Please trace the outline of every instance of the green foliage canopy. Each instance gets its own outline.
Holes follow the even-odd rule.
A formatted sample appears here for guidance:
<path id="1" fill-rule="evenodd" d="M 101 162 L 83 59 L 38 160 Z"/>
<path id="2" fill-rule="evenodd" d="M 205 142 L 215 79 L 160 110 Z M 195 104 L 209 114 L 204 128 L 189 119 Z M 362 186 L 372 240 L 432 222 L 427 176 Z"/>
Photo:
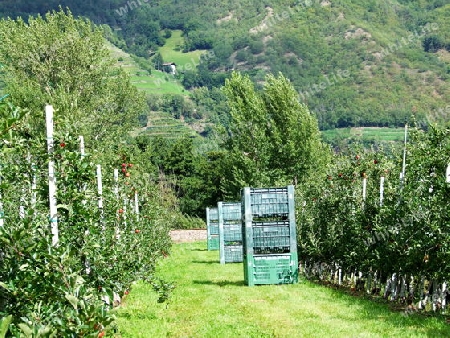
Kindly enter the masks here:
<path id="1" fill-rule="evenodd" d="M 233 172 L 235 187 L 247 185 L 272 185 L 294 183 L 307 180 L 311 173 L 326 165 L 329 159 L 329 150 L 322 144 L 316 118 L 310 114 L 306 105 L 300 103 L 297 93 L 290 82 L 281 73 L 276 77 L 272 75 L 267 76 L 262 92 L 257 92 L 249 77 L 235 72 L 227 82 L 224 88 L 230 109 L 231 121 L 225 141 L 225 147 L 236 160 L 237 166 Z"/>
<path id="2" fill-rule="evenodd" d="M 26 107 L 32 112 L 32 118 L 40 115 L 46 104 L 52 104 L 57 110 L 55 117 L 56 122 L 64 121 L 71 125 L 72 130 L 85 136 L 87 141 L 95 147 L 122 135 L 138 122 L 137 116 L 141 114 L 144 106 L 144 98 L 130 82 L 126 73 L 120 69 L 112 66 L 113 62 L 105 46 L 102 31 L 94 26 L 88 20 L 74 18 L 71 13 L 60 10 L 42 17 L 30 18 L 26 24 L 22 19 L 15 20 L 7 19 L 0 21 L 0 62 L 5 65 L 3 71 L 6 85 L 5 92 L 11 93 L 12 103 L 17 106 Z"/>

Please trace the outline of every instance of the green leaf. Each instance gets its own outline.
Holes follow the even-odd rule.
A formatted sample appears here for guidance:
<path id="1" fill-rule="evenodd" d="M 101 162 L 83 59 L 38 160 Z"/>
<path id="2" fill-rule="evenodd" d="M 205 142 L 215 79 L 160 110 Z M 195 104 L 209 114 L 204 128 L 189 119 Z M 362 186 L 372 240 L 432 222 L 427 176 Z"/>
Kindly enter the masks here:
<path id="1" fill-rule="evenodd" d="M 25 271 L 26 269 L 29 265 L 27 263 L 22 265 L 19 267 L 20 272 L 21 271 Z"/>
<path id="2" fill-rule="evenodd" d="M 8 292 L 9 290 L 9 289 L 6 283 L 2 282 L 0 282 L 0 287 L 1 287 L 7 290 Z"/>
<path id="3" fill-rule="evenodd" d="M 24 333 L 25 337 L 32 337 L 32 330 L 27 324 L 23 323 L 19 323 L 18 325 L 22 332 Z"/>
<path id="4" fill-rule="evenodd" d="M 78 298 L 77 298 L 74 296 L 66 293 L 65 297 L 71 304 L 74 308 L 76 310 L 77 310 L 78 304 Z"/>
<path id="5" fill-rule="evenodd" d="M 71 208 L 67 205 L 63 204 L 58 204 L 57 207 L 57 209 L 63 209 L 69 212 L 71 212 Z"/>
<path id="6" fill-rule="evenodd" d="M 5 317 L 0 320 L 0 338 L 5 338 L 10 324 L 12 321 L 12 315 L 8 315 L 10 316 Z"/>
<path id="7" fill-rule="evenodd" d="M 50 332 L 51 328 L 50 326 L 43 326 L 45 327 L 41 327 L 38 331 L 38 335 L 37 335 L 38 337 L 42 336 L 43 337 L 47 337 Z"/>

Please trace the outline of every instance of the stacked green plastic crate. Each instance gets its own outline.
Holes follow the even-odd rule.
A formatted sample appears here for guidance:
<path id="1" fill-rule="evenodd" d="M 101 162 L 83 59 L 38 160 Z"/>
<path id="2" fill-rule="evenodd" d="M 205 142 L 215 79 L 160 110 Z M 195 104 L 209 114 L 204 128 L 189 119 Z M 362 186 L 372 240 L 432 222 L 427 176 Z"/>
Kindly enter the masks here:
<path id="1" fill-rule="evenodd" d="M 244 278 L 247 285 L 252 286 L 258 284 L 289 284 L 298 282 L 298 263 L 294 195 L 294 187 L 292 185 L 282 188 L 244 188 L 241 193 L 242 201 L 242 215 Z"/>
<path id="2" fill-rule="evenodd" d="M 207 247 L 208 251 L 219 250 L 219 228 L 218 209 L 216 208 L 206 208 L 207 231 Z"/>
<path id="3" fill-rule="evenodd" d="M 219 232 L 220 262 L 221 264 L 237 262 L 243 262 L 242 228 L 241 221 L 241 203 L 237 202 L 218 202 L 219 226 Z"/>

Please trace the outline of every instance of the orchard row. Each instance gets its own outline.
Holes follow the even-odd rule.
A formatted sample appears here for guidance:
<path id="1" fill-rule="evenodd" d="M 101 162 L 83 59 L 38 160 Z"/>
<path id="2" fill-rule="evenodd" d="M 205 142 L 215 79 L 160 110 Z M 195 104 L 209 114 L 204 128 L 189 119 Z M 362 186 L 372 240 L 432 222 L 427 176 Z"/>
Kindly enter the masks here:
<path id="1" fill-rule="evenodd" d="M 450 280 L 450 267 L 447 263 L 450 258 L 450 216 L 449 212 L 450 190 L 450 132 L 448 128 L 430 127 L 427 132 L 411 129 L 404 151 L 381 149 L 377 152 L 358 149 L 347 155 L 337 155 L 326 176 L 298 190 L 297 224 L 300 261 L 307 272 L 337 284 L 348 283 L 353 288 L 359 287 L 370 293 L 381 294 L 390 299 L 407 299 L 411 302 L 418 302 L 419 308 L 428 294 L 434 294 L 433 303 L 435 307 L 443 307 L 448 290 L 445 283 Z"/>
<path id="2" fill-rule="evenodd" d="M 129 291 L 134 281 L 141 280 L 148 281 L 163 298 L 172 286 L 153 275 L 156 261 L 166 255 L 170 249 L 169 227 L 173 216 L 161 203 L 160 194 L 140 170 L 138 165 L 112 154 L 116 158 L 114 167 L 109 163 L 103 166 L 95 163 L 92 154 L 84 152 L 84 140 L 66 130 L 53 133 L 52 118 L 49 114 L 52 110 L 47 106 L 47 134 L 40 132 L 39 137 L 26 138 L 26 125 L 18 119 L 3 137 L 1 152 L 2 160 L 0 194 L 2 217 L 0 228 L 0 318 L 11 335 L 53 335 L 66 337 L 101 336 L 115 329 L 114 317 L 110 311 Z"/>

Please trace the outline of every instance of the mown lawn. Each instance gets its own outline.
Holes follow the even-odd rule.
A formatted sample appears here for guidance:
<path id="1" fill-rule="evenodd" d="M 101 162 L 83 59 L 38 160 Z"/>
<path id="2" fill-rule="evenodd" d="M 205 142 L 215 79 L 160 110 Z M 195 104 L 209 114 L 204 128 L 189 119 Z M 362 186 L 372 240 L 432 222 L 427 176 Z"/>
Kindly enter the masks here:
<path id="1" fill-rule="evenodd" d="M 167 39 L 164 45 L 158 49 L 158 50 L 163 58 L 164 62 L 176 62 L 178 70 L 195 70 L 196 66 L 199 62 L 201 55 L 208 52 L 205 50 L 197 50 L 185 53 L 182 52 L 184 40 L 181 30 L 173 30 L 171 37 Z"/>
<path id="2" fill-rule="evenodd" d="M 288 285 L 273 285 L 249 287 L 244 284 L 242 263 L 220 265 L 218 251 L 206 251 L 206 241 L 193 243 L 174 244 L 172 254 L 158 265 L 158 275 L 169 282 L 174 282 L 176 286 L 167 303 L 157 303 L 157 296 L 150 285 L 137 283 L 116 313 L 118 318 L 119 332 L 116 337 L 209 337 L 213 338 L 248 337 L 400 337 L 450 337 L 450 326 L 442 318 L 426 317 L 414 314 L 410 315 L 390 310 L 387 305 L 353 296 L 344 292 L 301 280 L 298 284 Z"/>
<path id="3" fill-rule="evenodd" d="M 131 75 L 131 82 L 139 89 L 151 94 L 172 94 L 189 95 L 188 91 L 184 90 L 178 79 L 176 79 L 173 75 L 157 70 L 153 70 L 151 75 Z"/>
<path id="4" fill-rule="evenodd" d="M 189 95 L 189 91 L 185 91 L 179 80 L 172 75 L 158 70 L 152 70 L 151 74 L 141 68 L 133 59 L 131 55 L 118 48 L 110 43 L 106 43 L 106 44 L 110 51 L 113 58 L 117 60 L 117 66 L 121 67 L 129 73 L 131 82 L 139 89 L 151 94 L 172 94 Z M 120 57 L 122 61 L 118 61 Z M 193 57 L 193 53 L 190 57 Z"/>

